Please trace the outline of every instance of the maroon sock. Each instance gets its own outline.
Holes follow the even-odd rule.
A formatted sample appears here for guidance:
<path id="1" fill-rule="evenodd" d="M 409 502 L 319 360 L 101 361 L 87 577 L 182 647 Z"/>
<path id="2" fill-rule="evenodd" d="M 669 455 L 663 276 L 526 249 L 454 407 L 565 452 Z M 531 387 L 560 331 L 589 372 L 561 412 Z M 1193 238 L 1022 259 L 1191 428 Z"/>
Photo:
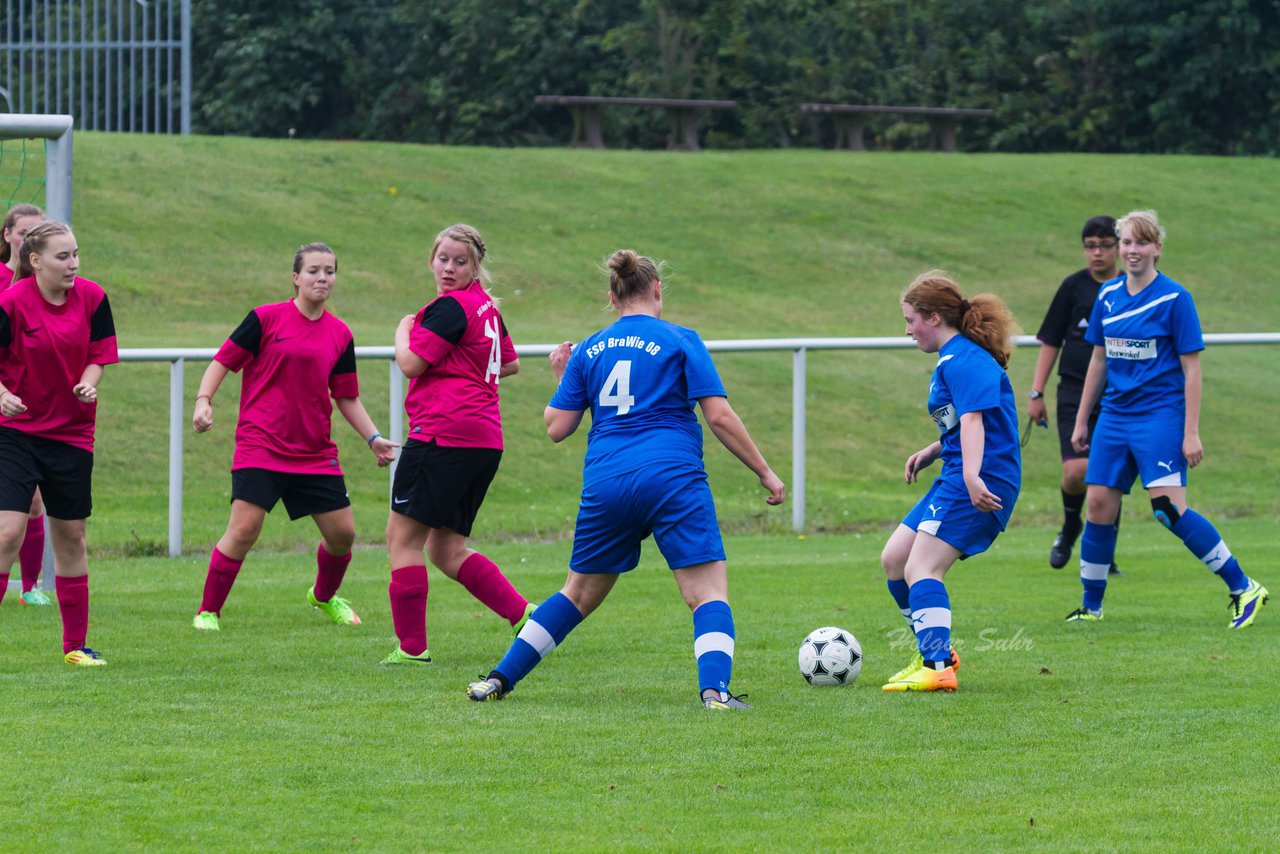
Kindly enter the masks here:
<path id="1" fill-rule="evenodd" d="M 21 570 L 22 584 L 22 589 L 24 593 L 34 588 L 39 578 L 42 566 L 45 542 L 44 514 L 34 518 L 28 517 L 27 527 L 25 537 L 19 552 L 19 562 Z"/>
<path id="2" fill-rule="evenodd" d="M 514 626 L 524 615 L 528 602 L 511 584 L 496 565 L 484 555 L 477 552 L 468 557 L 459 568 L 457 579 L 471 595 Z"/>
<path id="3" fill-rule="evenodd" d="M 402 651 L 411 655 L 419 655 L 427 650 L 426 607 L 428 595 L 428 575 L 425 565 L 393 569 L 388 589 L 394 627 Z"/>
<path id="4" fill-rule="evenodd" d="M 211 554 L 208 571 L 203 592 L 202 602 L 199 610 L 203 612 L 212 612 L 219 615 L 240 570 L 244 560 L 234 560 L 226 556 L 215 546 Z"/>
<path id="5" fill-rule="evenodd" d="M 336 594 L 342 583 L 347 569 L 352 559 L 352 554 L 349 550 L 345 555 L 337 556 L 329 554 L 322 543 L 317 550 L 317 573 L 314 589 L 315 599 L 319 602 L 327 602 Z"/>
<path id="6" fill-rule="evenodd" d="M 10 577 L 10 572 L 0 573 L 0 603 L 2 603 L 8 588 Z"/>
<path id="7" fill-rule="evenodd" d="M 55 576 L 55 589 L 63 626 L 63 654 L 85 647 L 89 612 L 89 598 L 88 573 L 75 577 Z"/>

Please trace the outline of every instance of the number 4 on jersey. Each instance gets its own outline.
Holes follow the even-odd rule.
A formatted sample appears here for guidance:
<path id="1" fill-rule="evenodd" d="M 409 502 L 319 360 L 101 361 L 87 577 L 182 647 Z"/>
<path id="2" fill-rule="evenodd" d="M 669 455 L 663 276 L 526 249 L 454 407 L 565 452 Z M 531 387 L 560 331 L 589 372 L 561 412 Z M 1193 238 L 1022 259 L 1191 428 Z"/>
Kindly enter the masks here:
<path id="1" fill-rule="evenodd" d="M 630 384 L 631 360 L 619 360 L 613 367 L 604 384 L 599 397 L 599 405 L 617 407 L 617 415 L 626 414 L 635 402 L 634 396 L 630 394 Z"/>

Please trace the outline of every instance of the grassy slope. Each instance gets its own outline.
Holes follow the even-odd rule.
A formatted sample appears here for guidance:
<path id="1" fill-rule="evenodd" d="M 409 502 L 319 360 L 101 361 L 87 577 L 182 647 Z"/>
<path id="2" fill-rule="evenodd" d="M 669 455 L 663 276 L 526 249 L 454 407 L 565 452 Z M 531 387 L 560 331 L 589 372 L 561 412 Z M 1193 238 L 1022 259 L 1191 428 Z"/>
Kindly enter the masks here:
<path id="1" fill-rule="evenodd" d="M 608 321 L 598 264 L 610 250 L 624 244 L 669 261 L 668 316 L 713 338 L 898 334 L 901 324 L 896 297 L 914 274 L 936 265 L 952 271 L 969 291 L 997 290 L 1033 333 L 1059 278 L 1079 266 L 1077 228 L 1089 214 L 1149 205 L 1160 210 L 1170 230 L 1165 267 L 1196 293 L 1207 331 L 1280 330 L 1280 303 L 1273 296 L 1280 214 L 1263 188 L 1276 185 L 1280 163 L 1242 159 L 785 152 L 685 153 L 484 149 L 201 138 L 182 139 L 84 133 L 77 136 L 76 221 L 87 272 L 110 292 L 123 347 L 217 345 L 252 305 L 288 297 L 291 250 L 305 240 L 327 239 L 340 253 L 341 279 L 334 305 L 364 344 L 388 344 L 396 320 L 425 301 L 430 276 L 423 257 L 436 230 L 454 220 L 470 221 L 484 230 L 506 315 L 518 343 L 545 343 L 582 336 Z M 877 526 L 901 512 L 905 495 L 895 480 L 902 459 L 929 439 L 932 428 L 920 410 L 932 359 L 907 352 L 812 353 L 809 371 L 809 518 L 813 530 Z M 94 544 L 146 551 L 165 539 L 166 367 L 132 365 L 111 370 L 104 393 Z M 1280 420 L 1280 386 L 1265 381 L 1280 362 L 1277 348 L 1220 348 L 1206 356 L 1208 464 L 1196 478 L 1204 506 L 1221 513 L 1273 513 L 1279 510 L 1273 465 L 1251 426 Z M 573 511 L 582 441 L 552 448 L 541 435 L 540 413 L 553 385 L 540 359 L 529 359 L 522 374 L 503 385 L 510 452 L 481 519 L 481 533 L 545 536 L 564 533 Z M 718 360 L 736 406 L 784 479 L 790 479 L 790 356 L 774 354 L 722 355 Z M 223 395 L 215 435 L 187 438 L 187 540 L 202 549 L 221 531 L 235 394 Z M 752 477 L 717 447 L 708 454 L 726 526 L 739 530 L 786 527 L 786 512 L 765 513 Z M 386 489 L 339 418 L 340 434 L 364 542 L 380 540 Z M 1049 521 L 1054 511 L 1055 445 L 1042 433 L 1030 449 L 1020 521 Z M 367 405 L 385 425 L 387 368 L 369 361 L 361 365 Z M 268 527 L 266 543 L 284 547 L 309 540 L 310 533 L 276 522 Z M 1012 367 L 1018 389 L 1026 388 L 1034 356 L 1024 349 Z M 188 400 L 203 366 L 188 367 Z"/>

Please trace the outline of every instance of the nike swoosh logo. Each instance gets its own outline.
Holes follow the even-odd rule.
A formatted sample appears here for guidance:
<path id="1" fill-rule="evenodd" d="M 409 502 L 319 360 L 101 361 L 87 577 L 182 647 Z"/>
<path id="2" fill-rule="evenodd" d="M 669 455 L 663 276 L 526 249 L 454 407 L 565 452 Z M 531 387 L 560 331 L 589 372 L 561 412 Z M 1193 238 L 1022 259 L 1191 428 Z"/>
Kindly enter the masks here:
<path id="1" fill-rule="evenodd" d="M 410 501 L 407 499 L 400 499 L 393 497 L 393 504 L 400 505 L 406 504 Z"/>
<path id="2" fill-rule="evenodd" d="M 293 336 L 282 336 L 277 334 L 274 340 L 278 343 L 287 340 Z"/>
<path id="3" fill-rule="evenodd" d="M 33 334 L 39 331 L 43 327 L 37 327 L 33 328 L 24 328 L 24 334 L 29 334 L 27 335 Z"/>

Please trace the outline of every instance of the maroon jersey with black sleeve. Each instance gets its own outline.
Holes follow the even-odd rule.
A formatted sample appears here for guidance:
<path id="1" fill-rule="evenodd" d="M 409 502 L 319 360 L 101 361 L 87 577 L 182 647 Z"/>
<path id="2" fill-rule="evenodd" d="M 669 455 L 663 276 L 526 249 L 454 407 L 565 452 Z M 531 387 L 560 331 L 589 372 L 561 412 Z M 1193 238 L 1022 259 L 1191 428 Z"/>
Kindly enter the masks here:
<path id="1" fill-rule="evenodd" d="M 429 363 L 427 371 L 411 380 L 406 400 L 410 437 L 424 442 L 434 440 L 442 447 L 503 449 L 503 440 L 498 390 L 500 367 L 517 359 L 515 348 L 492 298 L 478 280 L 465 287 L 440 296 L 419 311 L 410 334 L 410 350 Z"/>
<path id="2" fill-rule="evenodd" d="M 292 300 L 253 308 L 214 357 L 232 372 L 243 371 L 239 413 L 232 469 L 257 468 L 293 474 L 341 474 L 336 446 L 331 439 L 332 398 L 358 398 L 358 383 L 353 335 L 345 323 L 327 311 L 314 321 L 305 317 Z"/>
<path id="3" fill-rule="evenodd" d="M 96 283 L 76 276 L 62 306 L 47 302 L 33 277 L 26 277 L 0 293 L 0 375 L 7 389 L 22 399 L 27 411 L 11 417 L 0 416 L 0 425 L 93 452 L 97 403 L 83 403 L 72 393 L 89 364 L 106 365 L 119 362 L 113 318 L 107 296 Z"/>

